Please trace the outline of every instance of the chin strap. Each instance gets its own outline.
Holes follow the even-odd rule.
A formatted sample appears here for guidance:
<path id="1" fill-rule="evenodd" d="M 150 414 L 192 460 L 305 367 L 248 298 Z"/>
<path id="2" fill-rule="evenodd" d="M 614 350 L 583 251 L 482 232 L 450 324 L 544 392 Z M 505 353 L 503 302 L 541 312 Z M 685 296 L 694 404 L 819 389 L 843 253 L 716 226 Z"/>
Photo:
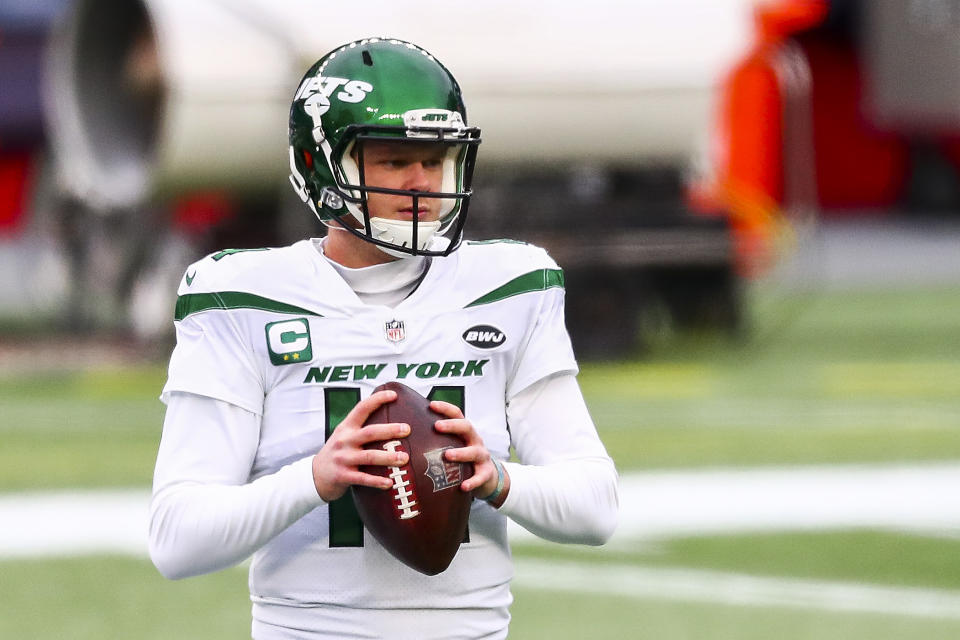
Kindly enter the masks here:
<path id="1" fill-rule="evenodd" d="M 408 248 L 413 246 L 413 222 L 373 217 L 370 221 L 371 230 L 374 238 L 381 241 Z M 417 250 L 425 250 L 441 227 L 441 221 L 422 221 L 417 223 Z M 389 255 L 397 257 L 409 257 L 410 254 L 375 245 Z"/>

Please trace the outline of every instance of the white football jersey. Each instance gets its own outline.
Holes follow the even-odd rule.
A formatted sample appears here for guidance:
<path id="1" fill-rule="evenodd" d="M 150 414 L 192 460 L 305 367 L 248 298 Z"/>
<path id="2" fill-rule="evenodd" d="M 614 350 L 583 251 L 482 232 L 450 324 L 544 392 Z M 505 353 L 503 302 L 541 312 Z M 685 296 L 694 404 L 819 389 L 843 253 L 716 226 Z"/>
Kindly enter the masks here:
<path id="1" fill-rule="evenodd" d="M 383 382 L 397 380 L 432 398 L 460 405 L 495 458 L 507 459 L 511 443 L 505 403 L 529 385 L 551 374 L 578 370 L 563 319 L 563 274 L 543 249 L 510 241 L 467 242 L 447 258 L 434 258 L 417 290 L 394 308 L 363 303 L 308 239 L 280 249 L 223 251 L 189 266 L 180 288 L 176 312 L 177 338 L 164 394 L 179 391 L 221 399 L 261 416 L 260 442 L 249 473 L 251 481 L 316 452 L 355 403 Z M 482 501 L 473 501 L 468 537 L 448 569 L 435 577 L 424 576 L 395 560 L 363 529 L 349 495 L 314 510 L 263 546 L 254 556 L 249 578 L 255 618 L 268 625 L 288 623 L 287 613 L 314 607 L 390 609 L 488 609 L 503 617 L 511 600 L 508 585 L 512 572 L 504 516 Z"/>

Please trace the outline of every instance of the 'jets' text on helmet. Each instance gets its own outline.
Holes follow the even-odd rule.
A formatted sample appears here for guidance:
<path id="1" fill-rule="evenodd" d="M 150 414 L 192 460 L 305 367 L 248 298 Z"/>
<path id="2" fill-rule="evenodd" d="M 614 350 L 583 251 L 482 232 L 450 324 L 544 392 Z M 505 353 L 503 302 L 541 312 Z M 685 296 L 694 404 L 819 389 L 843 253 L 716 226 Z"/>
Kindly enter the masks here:
<path id="1" fill-rule="evenodd" d="M 426 51 L 410 43 L 392 39 L 369 38 L 346 44 L 315 62 L 302 79 L 291 106 L 289 128 L 290 180 L 299 196 L 325 225 L 337 224 L 393 255 L 447 255 L 459 246 L 471 193 L 471 183 L 480 131 L 467 125 L 465 109 L 459 85 L 449 71 Z M 369 140 L 443 145 L 441 192 L 383 188 L 364 184 L 363 143 Z M 410 222 L 370 216 L 367 206 L 367 193 L 384 193 L 412 197 L 414 213 L 418 211 L 419 198 L 439 198 L 441 203 L 438 221 L 419 220 L 416 214 Z M 450 231 L 446 247 L 431 249 L 431 239 Z"/>

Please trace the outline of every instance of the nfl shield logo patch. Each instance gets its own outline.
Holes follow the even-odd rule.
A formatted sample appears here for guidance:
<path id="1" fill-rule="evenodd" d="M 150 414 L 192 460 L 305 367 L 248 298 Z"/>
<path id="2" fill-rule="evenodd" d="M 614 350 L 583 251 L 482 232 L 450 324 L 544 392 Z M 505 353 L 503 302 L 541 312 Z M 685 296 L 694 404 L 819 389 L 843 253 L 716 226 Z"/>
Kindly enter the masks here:
<path id="1" fill-rule="evenodd" d="M 459 463 L 455 463 L 449 462 L 443 459 L 443 451 L 453 447 L 442 447 L 444 448 L 428 451 L 423 454 L 427 461 L 427 467 L 424 474 L 432 480 L 434 487 L 434 493 L 459 485 L 461 481 L 461 468 Z"/>
<path id="2" fill-rule="evenodd" d="M 385 335 L 387 340 L 395 343 L 404 340 L 405 336 L 404 325 L 402 321 L 392 320 L 385 323 Z"/>

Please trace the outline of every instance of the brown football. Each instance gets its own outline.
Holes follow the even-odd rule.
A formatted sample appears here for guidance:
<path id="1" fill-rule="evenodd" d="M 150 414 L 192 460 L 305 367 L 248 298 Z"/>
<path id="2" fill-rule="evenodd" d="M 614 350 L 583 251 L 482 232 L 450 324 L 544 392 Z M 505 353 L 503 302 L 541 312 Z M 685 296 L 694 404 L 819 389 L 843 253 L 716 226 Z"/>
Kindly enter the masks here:
<path id="1" fill-rule="evenodd" d="M 436 575 L 447 568 L 465 539 L 472 498 L 470 494 L 460 490 L 460 483 L 472 475 L 472 464 L 444 461 L 443 450 L 465 446 L 460 436 L 436 432 L 434 422 L 445 417 L 429 409 L 429 400 L 400 382 L 387 382 L 374 390 L 396 390 L 397 399 L 380 407 L 371 414 L 365 424 L 376 424 L 400 422 L 410 424 L 411 432 L 406 438 L 367 444 L 365 448 L 380 448 L 393 451 L 405 451 L 409 457 L 408 463 L 401 467 L 366 466 L 361 468 L 364 472 L 394 479 L 394 487 L 388 490 L 353 485 L 352 491 L 357 510 L 367 530 L 395 557 L 409 566 L 427 575 Z"/>

